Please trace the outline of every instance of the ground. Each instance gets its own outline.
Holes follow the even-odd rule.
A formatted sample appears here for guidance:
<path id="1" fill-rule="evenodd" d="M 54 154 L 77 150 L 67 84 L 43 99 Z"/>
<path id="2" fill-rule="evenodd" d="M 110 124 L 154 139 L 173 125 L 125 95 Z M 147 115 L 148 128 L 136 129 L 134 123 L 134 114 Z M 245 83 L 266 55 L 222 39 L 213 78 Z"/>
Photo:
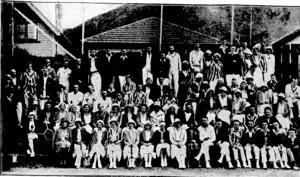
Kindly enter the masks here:
<path id="1" fill-rule="evenodd" d="M 39 168 L 32 168 L 16 167 L 11 169 L 8 171 L 4 171 L 2 175 L 51 175 L 55 176 L 60 175 L 89 175 L 93 176 L 97 175 L 112 176 L 134 176 L 132 175 L 139 176 L 190 176 L 213 177 L 221 177 L 230 176 L 237 177 L 241 176 L 246 177 L 268 177 L 266 176 L 275 177 L 300 177 L 300 171 L 288 170 L 284 170 L 282 169 L 278 170 L 270 169 L 266 170 L 260 169 L 236 169 L 230 170 L 218 168 L 219 169 L 198 169 L 200 168 L 192 169 L 188 169 L 182 170 L 171 168 L 162 169 L 162 168 L 145 169 L 141 167 L 136 169 L 132 170 L 121 168 L 114 170 L 106 169 L 93 169 L 87 168 L 83 169 L 83 168 L 79 169 L 67 168 L 56 168 L 52 167 L 46 168 L 43 167 Z"/>

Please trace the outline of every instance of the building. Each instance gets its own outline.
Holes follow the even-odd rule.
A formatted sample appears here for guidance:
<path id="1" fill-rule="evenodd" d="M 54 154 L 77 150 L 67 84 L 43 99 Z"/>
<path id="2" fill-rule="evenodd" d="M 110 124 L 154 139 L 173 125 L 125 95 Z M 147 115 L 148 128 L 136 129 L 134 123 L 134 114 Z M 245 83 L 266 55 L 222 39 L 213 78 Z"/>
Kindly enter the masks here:
<path id="1" fill-rule="evenodd" d="M 276 61 L 276 67 L 275 69 L 277 77 L 278 77 L 282 79 L 287 80 L 291 79 L 291 77 L 296 77 L 300 78 L 300 28 L 299 28 L 273 42 L 272 45 L 274 49 L 274 53 Z"/>

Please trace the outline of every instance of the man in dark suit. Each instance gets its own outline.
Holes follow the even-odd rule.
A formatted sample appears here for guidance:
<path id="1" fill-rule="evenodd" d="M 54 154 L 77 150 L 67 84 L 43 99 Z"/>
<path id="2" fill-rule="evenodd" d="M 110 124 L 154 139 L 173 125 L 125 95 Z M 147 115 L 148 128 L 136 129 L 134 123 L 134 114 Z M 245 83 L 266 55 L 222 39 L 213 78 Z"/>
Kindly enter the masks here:
<path id="1" fill-rule="evenodd" d="M 100 54 L 100 59 L 99 64 L 100 64 L 98 68 L 102 78 L 102 89 L 107 90 L 109 86 L 109 84 L 114 84 L 114 64 L 114 57 L 115 57 L 111 50 L 112 49 L 106 49 L 106 51 L 104 53 Z"/>
<path id="2" fill-rule="evenodd" d="M 43 76 L 39 78 L 38 83 L 38 88 L 37 92 L 40 100 L 40 108 L 43 109 L 44 107 L 44 103 L 49 100 L 52 100 L 55 92 L 56 91 L 54 82 L 52 78 L 50 77 L 47 69 L 43 69 Z M 54 85 L 54 89 L 53 87 Z"/>
<path id="3" fill-rule="evenodd" d="M 144 91 L 146 94 L 148 99 L 150 99 L 154 102 L 158 100 L 157 99 L 161 96 L 160 91 L 159 85 L 158 87 L 156 83 L 152 83 L 152 79 L 151 78 L 147 78 L 146 81 L 146 85 L 144 87 Z"/>
<path id="4" fill-rule="evenodd" d="M 134 63 L 132 63 L 132 61 L 131 57 L 127 54 L 127 50 L 126 49 L 122 49 L 121 53 L 117 58 L 116 56 L 114 67 L 115 65 L 116 76 L 118 77 L 119 83 L 119 88 L 121 91 L 124 84 L 125 84 L 126 76 L 131 75 L 133 73 L 133 69 Z"/>

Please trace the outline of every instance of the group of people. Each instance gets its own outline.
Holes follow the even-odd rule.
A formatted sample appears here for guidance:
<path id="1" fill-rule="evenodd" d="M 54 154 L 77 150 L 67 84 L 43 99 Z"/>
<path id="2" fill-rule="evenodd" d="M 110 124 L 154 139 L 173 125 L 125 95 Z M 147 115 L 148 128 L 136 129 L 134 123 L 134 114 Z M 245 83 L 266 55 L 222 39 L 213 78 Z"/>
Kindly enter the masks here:
<path id="1" fill-rule="evenodd" d="M 152 52 L 151 47 L 147 47 L 146 53 L 141 56 L 142 69 L 139 76 L 132 75 L 135 65 L 128 61 L 127 51 L 123 49 L 120 55 L 113 54 L 111 50 L 107 50 L 105 56 L 99 56 L 95 50 L 89 52 L 89 76 L 84 78 L 80 59 L 77 60 L 74 68 L 69 68 L 69 61 L 65 60 L 62 67 L 56 71 L 51 66 L 51 60 L 47 59 L 43 68 L 38 72 L 34 71 L 31 62 L 26 70 L 18 75 L 14 68 L 4 76 L 3 117 L 3 136 L 5 152 L 15 154 L 24 151 L 33 158 L 40 147 L 55 152 L 61 165 L 66 165 L 70 155 L 76 168 L 80 168 L 86 162 L 90 162 L 92 168 L 102 168 L 103 159 L 109 159 L 109 168 L 117 168 L 119 160 L 124 159 L 128 168 L 136 168 L 136 159 L 143 159 L 145 168 L 151 168 L 153 159 L 160 159 L 160 167 L 167 167 L 173 158 L 179 169 L 190 168 L 196 161 L 199 167 L 224 166 L 231 168 L 269 168 L 292 168 L 297 170 L 300 162 L 300 138 L 298 134 L 300 126 L 300 89 L 297 78 L 292 78 L 292 83 L 285 85 L 275 79 L 275 60 L 272 47 L 263 48 L 259 43 L 250 50 L 245 42 L 240 46 L 227 46 L 224 41 L 218 51 L 213 53 L 209 50 L 202 52 L 199 44 L 195 44 L 187 59 L 182 61 L 179 53 L 175 52 L 174 46 L 170 46 L 168 53 L 161 52 L 158 56 Z M 99 69 L 99 62 L 104 72 Z"/>

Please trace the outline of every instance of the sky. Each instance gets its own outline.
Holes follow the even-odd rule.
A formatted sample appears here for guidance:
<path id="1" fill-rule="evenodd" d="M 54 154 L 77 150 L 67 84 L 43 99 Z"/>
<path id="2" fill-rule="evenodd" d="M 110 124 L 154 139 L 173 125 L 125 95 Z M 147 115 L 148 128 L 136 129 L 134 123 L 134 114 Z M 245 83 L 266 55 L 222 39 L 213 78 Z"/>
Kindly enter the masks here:
<path id="1" fill-rule="evenodd" d="M 107 12 L 120 6 L 124 4 L 103 4 L 83 3 L 62 3 L 62 9 L 63 13 L 62 18 L 62 26 L 65 30 L 67 28 L 72 28 L 82 23 L 83 19 L 83 6 L 84 8 L 84 20 L 86 20 L 103 13 Z M 51 22 L 55 25 L 55 3 L 33 3 Z"/>

